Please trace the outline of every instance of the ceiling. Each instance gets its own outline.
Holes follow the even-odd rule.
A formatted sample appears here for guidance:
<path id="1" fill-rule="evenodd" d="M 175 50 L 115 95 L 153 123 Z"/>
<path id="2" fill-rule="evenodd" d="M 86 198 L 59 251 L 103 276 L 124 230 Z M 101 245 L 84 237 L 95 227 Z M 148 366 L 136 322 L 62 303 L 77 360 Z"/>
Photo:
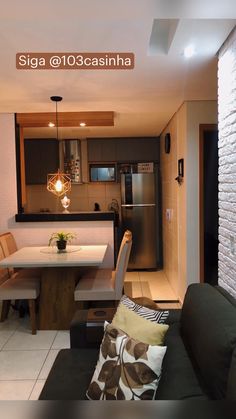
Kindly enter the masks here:
<path id="1" fill-rule="evenodd" d="M 111 0 L 73 0 L 67 1 L 55 0 L 35 2 L 31 0 L 11 0 L 2 6 L 0 20 L 0 49 L 1 55 L 0 78 L 0 112 L 54 112 L 54 105 L 50 100 L 50 95 L 63 95 L 63 101 L 59 103 L 58 108 L 61 112 L 114 111 L 114 127 L 97 127 L 73 128 L 71 131 L 73 138 L 125 136 L 158 136 L 169 120 L 184 100 L 217 100 L 217 60 L 216 53 L 235 25 L 236 9 L 234 14 L 227 8 L 229 1 L 225 0 L 225 9 L 222 9 L 222 2 L 215 1 L 210 13 L 205 3 L 205 14 L 193 9 L 167 7 L 170 1 L 140 0 L 122 0 L 118 2 Z M 16 70 L 15 59 L 17 52 L 133 52 L 135 56 L 135 66 L 132 70 Z M 196 53 L 192 58 L 186 59 L 183 54 L 183 50 L 190 42 L 195 44 Z M 178 1 L 182 6 L 185 1 Z M 221 9 L 216 7 L 221 4 Z"/>

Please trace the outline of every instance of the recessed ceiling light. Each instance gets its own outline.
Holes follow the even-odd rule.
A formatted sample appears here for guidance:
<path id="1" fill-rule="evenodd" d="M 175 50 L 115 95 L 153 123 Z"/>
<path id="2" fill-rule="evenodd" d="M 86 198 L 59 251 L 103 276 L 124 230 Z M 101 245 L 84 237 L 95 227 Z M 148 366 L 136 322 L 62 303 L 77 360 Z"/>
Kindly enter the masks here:
<path id="1" fill-rule="evenodd" d="M 185 58 L 191 58 L 195 53 L 195 49 L 194 45 L 190 44 L 192 45 L 188 45 L 184 50 L 184 54 Z"/>
<path id="2" fill-rule="evenodd" d="M 48 125 L 50 127 L 55 127 L 55 124 L 53 122 L 49 122 Z"/>
<path id="3" fill-rule="evenodd" d="M 87 126 L 86 125 L 86 123 L 84 122 L 80 122 L 80 126 L 83 127 Z"/>

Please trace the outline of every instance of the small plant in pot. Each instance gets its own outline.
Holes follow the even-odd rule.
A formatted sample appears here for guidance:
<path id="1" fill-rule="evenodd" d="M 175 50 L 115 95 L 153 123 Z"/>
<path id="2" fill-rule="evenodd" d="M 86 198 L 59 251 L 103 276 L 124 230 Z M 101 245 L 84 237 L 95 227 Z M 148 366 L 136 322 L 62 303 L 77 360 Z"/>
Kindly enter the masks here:
<path id="1" fill-rule="evenodd" d="M 67 243 L 70 243 L 72 239 L 73 239 L 77 236 L 73 233 L 67 232 L 69 233 L 63 232 L 55 232 L 57 233 L 52 233 L 51 237 L 50 237 L 48 245 L 53 245 L 55 242 L 57 246 L 59 252 L 62 252 L 66 250 L 66 247 Z"/>

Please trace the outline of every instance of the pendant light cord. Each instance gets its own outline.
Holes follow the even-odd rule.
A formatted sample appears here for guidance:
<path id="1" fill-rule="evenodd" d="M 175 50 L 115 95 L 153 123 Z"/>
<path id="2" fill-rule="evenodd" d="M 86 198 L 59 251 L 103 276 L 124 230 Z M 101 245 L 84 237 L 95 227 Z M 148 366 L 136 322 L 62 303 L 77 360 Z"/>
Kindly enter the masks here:
<path id="1" fill-rule="evenodd" d="M 57 100 L 56 103 L 56 119 L 57 133 L 57 141 L 59 139 L 58 136 L 58 117 L 57 104 Z"/>
<path id="2" fill-rule="evenodd" d="M 56 120 L 57 136 L 57 140 L 59 140 L 59 131 L 58 116 L 58 102 L 62 101 L 63 98 L 60 96 L 51 96 L 50 99 L 54 102 L 56 103 Z"/>

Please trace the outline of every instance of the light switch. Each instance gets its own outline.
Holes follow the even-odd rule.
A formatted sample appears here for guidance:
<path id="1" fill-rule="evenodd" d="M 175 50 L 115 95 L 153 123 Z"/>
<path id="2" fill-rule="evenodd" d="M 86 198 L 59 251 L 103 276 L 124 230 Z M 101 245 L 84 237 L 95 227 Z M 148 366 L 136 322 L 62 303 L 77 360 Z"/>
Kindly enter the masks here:
<path id="1" fill-rule="evenodd" d="M 166 209 L 166 218 L 168 222 L 170 222 L 172 218 L 172 209 Z"/>

